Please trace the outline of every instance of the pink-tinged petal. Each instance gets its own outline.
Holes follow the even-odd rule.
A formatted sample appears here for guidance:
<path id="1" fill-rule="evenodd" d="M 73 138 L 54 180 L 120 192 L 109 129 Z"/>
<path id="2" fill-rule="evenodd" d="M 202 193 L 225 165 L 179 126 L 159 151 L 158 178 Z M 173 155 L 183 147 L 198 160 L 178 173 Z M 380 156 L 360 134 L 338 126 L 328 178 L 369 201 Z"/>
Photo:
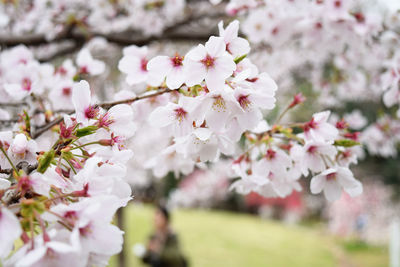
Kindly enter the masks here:
<path id="1" fill-rule="evenodd" d="M 156 87 L 161 86 L 165 79 L 165 76 L 162 74 L 155 72 L 150 72 L 150 71 L 145 74 L 146 79 L 142 81 L 146 81 L 147 84 L 151 86 Z"/>
<path id="2" fill-rule="evenodd" d="M 189 59 L 193 61 L 200 61 L 206 57 L 207 53 L 206 49 L 203 45 L 199 44 L 199 45 L 191 50 L 186 54 L 185 59 Z"/>
<path id="3" fill-rule="evenodd" d="M 39 173 L 34 173 L 30 175 L 31 181 L 32 179 L 32 186 L 34 191 L 39 194 L 42 195 L 49 197 L 50 185 L 50 181 L 47 180 L 45 176 Z"/>
<path id="4" fill-rule="evenodd" d="M 316 172 L 320 172 L 325 170 L 325 164 L 322 158 L 319 154 L 315 153 L 316 154 L 309 154 L 308 151 L 304 157 L 304 163 L 311 171 Z"/>
<path id="5" fill-rule="evenodd" d="M 172 89 L 176 89 L 180 87 L 185 81 L 186 79 L 185 72 L 183 66 L 181 67 L 176 67 L 172 68 L 168 75 L 166 79 L 166 84 L 168 88 Z"/>
<path id="6" fill-rule="evenodd" d="M 239 22 L 238 20 L 234 20 L 228 25 L 224 31 L 223 36 L 224 39 L 226 43 L 230 43 L 235 39 L 237 38 L 239 29 Z"/>
<path id="7" fill-rule="evenodd" d="M 196 137 L 202 141 L 206 141 L 207 140 L 211 137 L 212 133 L 213 132 L 209 129 L 205 128 L 198 128 L 193 132 Z"/>
<path id="8" fill-rule="evenodd" d="M 148 78 L 148 74 L 147 70 L 146 72 L 139 70 L 135 70 L 137 71 L 133 71 L 126 76 L 126 81 L 128 85 L 132 85 L 139 84 L 145 82 Z"/>
<path id="9" fill-rule="evenodd" d="M 333 158 L 335 156 L 336 156 L 337 151 L 335 147 L 331 145 L 330 145 L 323 144 L 318 146 L 318 150 L 320 154 L 323 154 Z"/>
<path id="10" fill-rule="evenodd" d="M 226 45 L 223 38 L 221 37 L 219 37 L 211 36 L 209 40 L 206 42 L 205 47 L 206 50 L 209 55 L 214 58 L 222 56 L 225 51 L 226 47 Z"/>
<path id="11" fill-rule="evenodd" d="M 110 124 L 110 129 L 118 136 L 122 136 L 126 138 L 132 137 L 136 130 L 136 125 L 134 124 L 133 117 L 133 112 L 132 107 L 126 104 L 121 104 L 123 105 L 117 105 L 113 107 L 109 110 L 110 117 L 114 122 Z"/>
<path id="12" fill-rule="evenodd" d="M 166 56 L 157 56 L 149 61 L 147 65 L 147 69 L 152 77 L 158 78 L 158 79 L 162 80 L 166 77 L 173 67 L 172 64 L 170 57 Z"/>
<path id="13" fill-rule="evenodd" d="M 324 188 L 326 185 L 326 179 L 325 175 L 321 174 L 315 176 L 311 179 L 310 188 L 312 194 L 317 194 L 321 193 Z"/>
<path id="14" fill-rule="evenodd" d="M 186 80 L 186 84 L 189 86 L 193 86 L 201 83 L 206 76 L 207 72 L 207 71 L 205 67 L 202 63 L 194 61 L 189 60 L 185 60 L 184 67 L 184 71 Z"/>
<path id="15" fill-rule="evenodd" d="M 220 75 L 222 79 L 225 79 L 231 76 L 235 70 L 236 69 L 236 65 L 234 62 L 233 57 L 226 53 L 226 54 L 220 57 L 215 59 L 214 65 L 214 69 L 210 69 L 210 71 L 216 71 Z"/>
<path id="16" fill-rule="evenodd" d="M 15 215 L 5 207 L 0 208 L 0 235 L 1 239 L 0 246 L 0 260 L 8 256 L 12 249 L 15 241 L 20 236 L 22 232 L 19 221 Z"/>
<path id="17" fill-rule="evenodd" d="M 385 106 L 390 107 L 398 103 L 398 96 L 399 92 L 397 88 L 397 84 L 396 86 L 391 86 L 391 88 L 384 93 L 383 97 L 383 101 L 385 105 Z"/>
<path id="18" fill-rule="evenodd" d="M 331 141 L 335 139 L 336 139 L 339 134 L 339 133 L 338 129 L 334 126 L 328 123 L 324 123 L 323 125 L 318 126 L 318 127 L 315 132 L 324 139 L 327 140 Z"/>
<path id="19" fill-rule="evenodd" d="M 328 119 L 330 115 L 330 111 L 323 111 L 321 112 L 315 113 L 313 116 L 314 120 L 319 123 L 327 122 Z"/>
<path id="20" fill-rule="evenodd" d="M 221 131 L 225 128 L 225 124 L 230 114 L 227 110 L 220 109 L 216 109 L 215 110 L 214 105 L 211 110 L 207 113 L 206 118 L 207 125 L 208 125 L 210 129 L 216 132 L 220 132 Z"/>
<path id="21" fill-rule="evenodd" d="M 269 183 L 270 182 L 267 178 L 266 176 L 251 175 L 249 178 L 249 180 L 260 186 L 263 186 Z"/>
<path id="22" fill-rule="evenodd" d="M 278 88 L 277 84 L 275 82 L 268 74 L 264 72 L 265 73 L 261 73 L 258 75 L 258 79 L 255 83 L 256 88 L 264 94 L 274 96 L 276 91 Z"/>
<path id="23" fill-rule="evenodd" d="M 11 182 L 5 179 L 1 178 L 0 179 L 0 190 L 4 190 L 10 187 L 11 186 Z"/>
<path id="24" fill-rule="evenodd" d="M 148 119 L 150 124 L 153 126 L 158 127 L 164 127 L 169 125 L 178 120 L 176 120 L 172 105 L 168 105 L 166 106 L 158 107 L 150 114 Z"/>
<path id="25" fill-rule="evenodd" d="M 77 56 L 76 61 L 78 66 L 83 66 L 85 65 L 92 60 L 93 60 L 92 55 L 91 57 L 90 51 L 86 48 L 84 48 L 80 50 Z"/>
<path id="26" fill-rule="evenodd" d="M 250 130 L 255 128 L 259 123 L 262 119 L 262 115 L 259 109 L 252 109 L 250 110 L 237 115 L 237 118 L 240 126 L 242 130 Z"/>
<path id="27" fill-rule="evenodd" d="M 339 182 L 344 188 L 349 187 L 353 187 L 357 184 L 355 182 L 357 181 L 354 177 L 352 172 L 347 168 L 341 167 L 337 167 L 337 178 Z"/>
<path id="28" fill-rule="evenodd" d="M 264 158 L 258 161 L 254 164 L 253 169 L 254 175 L 262 176 L 267 177 L 270 171 L 270 170 L 269 166 Z"/>
<path id="29" fill-rule="evenodd" d="M 228 155 L 232 155 L 235 151 L 235 146 L 232 140 L 230 140 L 227 136 L 223 135 L 219 135 L 218 138 L 218 147 L 223 154 Z"/>
<path id="30" fill-rule="evenodd" d="M 142 58 L 142 57 L 146 57 L 148 50 L 147 46 L 139 47 L 135 45 L 130 45 L 132 46 L 125 47 L 123 50 L 123 55 L 126 56 L 130 56 Z"/>
<path id="31" fill-rule="evenodd" d="M 16 267 L 24 267 L 33 266 L 46 255 L 47 249 L 47 247 L 43 246 L 39 247 L 37 247 L 33 250 L 29 251 L 22 259 L 17 262 Z"/>
<path id="32" fill-rule="evenodd" d="M 338 200 L 341 196 L 342 192 L 342 189 L 339 183 L 335 180 L 330 180 L 326 182 L 324 190 L 324 194 L 327 200 L 331 202 L 334 201 Z"/>
<path id="33" fill-rule="evenodd" d="M 87 238 L 83 237 L 84 247 L 90 250 L 91 252 L 108 255 L 112 255 L 116 254 L 120 252 L 122 248 L 123 238 L 123 232 L 117 227 L 113 225 L 109 224 L 109 225 L 102 223 L 97 223 L 93 228 L 93 233 Z"/>
<path id="34" fill-rule="evenodd" d="M 361 195 L 363 191 L 363 187 L 362 183 L 356 180 L 355 181 L 354 187 L 348 188 L 344 188 L 344 191 L 348 193 L 351 197 L 355 197 Z"/>
<path id="35" fill-rule="evenodd" d="M 228 46 L 229 52 L 236 57 L 245 55 L 249 53 L 250 51 L 250 47 L 249 43 L 246 39 L 242 38 L 236 38 L 230 42 Z"/>
<path id="36" fill-rule="evenodd" d="M 13 99 L 17 101 L 19 101 L 21 100 L 29 94 L 29 91 L 27 91 L 22 89 L 20 84 L 6 84 L 8 83 L 4 84 L 4 88 L 8 95 Z"/>
<path id="37" fill-rule="evenodd" d="M 235 118 L 228 123 L 226 133 L 227 135 L 232 141 L 237 142 L 239 141 L 243 132 L 243 131 L 239 125 L 238 120 Z"/>
<path id="38" fill-rule="evenodd" d="M 91 100 L 90 91 L 90 87 L 88 82 L 84 80 L 83 80 L 78 83 L 75 83 L 73 86 L 72 97 L 72 101 L 76 112 L 84 112 L 85 109 L 89 106 L 90 106 Z"/>
<path id="39" fill-rule="evenodd" d="M 66 253 L 75 252 L 76 250 L 76 248 L 66 243 L 59 242 L 55 241 L 51 241 L 46 244 L 48 248 L 50 248 L 55 251 L 62 254 Z"/>
<path id="40" fill-rule="evenodd" d="M 221 20 L 218 24 L 219 35 L 222 36 L 223 36 L 225 30 L 224 29 L 224 22 Z"/>
<path id="41" fill-rule="evenodd" d="M 256 106 L 261 108 L 262 109 L 272 109 L 275 107 L 275 103 L 276 101 L 275 97 L 268 95 L 257 93 L 253 93 L 255 94 L 249 95 L 249 100 Z"/>
<path id="42" fill-rule="evenodd" d="M 118 64 L 118 69 L 122 72 L 128 74 L 134 71 L 135 71 L 139 70 L 140 66 L 140 62 L 141 62 L 140 58 L 136 57 L 126 56 L 121 59 Z"/>
<path id="43" fill-rule="evenodd" d="M 210 91 L 213 91 L 220 90 L 223 86 L 224 88 L 225 80 L 217 71 L 208 71 L 205 77 L 205 80 L 207 87 Z"/>

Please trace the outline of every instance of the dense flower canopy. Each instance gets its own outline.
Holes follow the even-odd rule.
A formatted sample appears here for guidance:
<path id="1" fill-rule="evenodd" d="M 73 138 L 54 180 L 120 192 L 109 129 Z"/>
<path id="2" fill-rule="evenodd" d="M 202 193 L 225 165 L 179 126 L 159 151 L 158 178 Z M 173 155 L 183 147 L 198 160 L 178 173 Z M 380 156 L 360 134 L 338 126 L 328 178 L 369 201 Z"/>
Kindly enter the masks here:
<path id="1" fill-rule="evenodd" d="M 0 7 L 0 35 L 14 36 L 17 41 L 9 39 L 0 53 L 0 118 L 5 125 L 0 133 L 0 258 L 5 266 L 105 266 L 111 256 L 121 251 L 124 233 L 112 223 L 113 214 L 132 199 L 131 187 L 143 182 L 149 172 L 160 179 L 172 171 L 177 176 L 203 172 L 212 164 L 223 167 L 224 176 L 231 178 L 230 189 L 245 194 L 256 192 L 267 197 L 285 197 L 303 188 L 303 180 L 309 180 L 311 194 L 323 193 L 328 201 L 338 200 L 343 192 L 353 197 L 361 194 L 364 189 L 349 168 L 366 154 L 360 144 L 364 144 L 370 154 L 395 157 L 400 139 L 400 92 L 399 27 L 400 15 L 392 7 L 340 0 L 318 1 L 250 1 L 232 0 L 225 6 L 227 14 L 240 18 L 243 34 L 239 30 L 239 20 L 233 19 L 228 23 L 218 22 L 219 34 L 208 37 L 205 42 L 185 51 L 154 52 L 151 46 L 133 44 L 123 47 L 121 57 L 115 66 L 109 66 L 94 53 L 96 46 L 106 46 L 115 33 L 138 32 L 146 38 L 162 37 L 185 11 L 185 0 L 152 1 L 148 0 L 114 1 L 38 1 L 5 2 Z M 76 55 L 51 61 L 37 58 L 38 51 L 23 44 L 26 36 L 33 35 L 39 43 L 53 43 L 66 37 L 82 39 L 87 34 L 104 38 L 82 43 Z M 330 111 L 356 100 L 385 104 L 385 114 L 369 122 L 358 108 L 340 117 Z M 304 80 L 315 93 L 315 105 L 319 109 L 304 121 L 298 121 L 293 114 L 306 99 L 293 85 Z M 97 88 L 112 71 L 118 74 L 114 99 L 104 99 Z M 199 187 L 204 188 L 205 196 L 216 193 L 215 188 L 227 191 L 228 185 L 205 175 L 204 182 L 196 181 Z M 178 202 L 191 194 L 176 194 L 172 197 Z M 14 248 L 15 240 L 21 240 L 23 245 Z"/>

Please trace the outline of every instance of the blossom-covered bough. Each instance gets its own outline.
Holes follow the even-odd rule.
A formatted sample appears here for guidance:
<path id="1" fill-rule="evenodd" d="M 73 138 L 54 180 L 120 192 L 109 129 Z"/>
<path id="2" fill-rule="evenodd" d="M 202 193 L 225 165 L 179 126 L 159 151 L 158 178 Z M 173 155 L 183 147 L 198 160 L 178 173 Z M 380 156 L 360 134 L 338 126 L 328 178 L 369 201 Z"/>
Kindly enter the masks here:
<path id="1" fill-rule="evenodd" d="M 357 162 L 360 134 L 352 129 L 361 128 L 358 113 L 347 115 L 348 120 L 332 121 L 330 110 L 319 111 L 304 121 L 291 121 L 287 118 L 307 99 L 300 93 L 292 92 L 290 99 L 278 115 L 267 121 L 266 116 L 275 110 L 279 90 L 276 81 L 269 74 L 260 71 L 253 61 L 249 42 L 239 35 L 239 21 L 235 20 L 227 25 L 218 23 L 219 34 L 187 51 L 170 51 L 166 54 L 152 57 L 150 47 L 131 45 L 124 48 L 117 67 L 122 74 L 113 88 L 115 95 L 104 102 L 97 87 L 104 81 L 101 77 L 113 68 L 92 55 L 92 50 L 106 41 L 88 42 L 71 27 L 89 31 L 111 42 L 121 40 L 111 33 L 131 29 L 142 30 L 149 40 L 163 34 L 180 12 L 184 1 L 96 1 L 89 5 L 81 1 L 34 1 L 33 7 L 8 3 L 1 5 L 2 32 L 18 37 L 5 39 L 4 45 L 46 43 L 71 38 L 82 47 L 76 56 L 53 62 L 38 61 L 34 55 L 35 49 L 20 45 L 2 50 L 0 56 L 0 118 L 4 129 L 0 134 L 0 258 L 4 266 L 105 266 L 111 256 L 122 251 L 123 232 L 112 223 L 114 214 L 132 199 L 130 184 L 139 184 L 149 169 L 155 177 L 162 177 L 171 172 L 186 175 L 221 160 L 230 162 L 226 171 L 234 180 L 230 187 L 243 195 L 253 191 L 268 197 L 284 197 L 302 189 L 300 177 L 310 178 L 310 189 L 313 194 L 322 193 L 330 202 L 339 199 L 343 190 L 352 197 L 362 193 L 362 184 L 355 179 L 349 167 Z M 272 35 L 253 34 L 249 29 L 253 8 L 278 8 L 267 1 L 230 1 L 227 7 L 230 14 L 249 13 L 244 30 L 250 40 L 257 43 L 256 38 L 265 38 L 278 54 L 280 45 L 292 39 L 290 29 L 272 28 Z M 351 58 L 342 58 L 341 65 L 349 76 L 344 82 L 337 63 L 325 67 L 329 86 L 339 79 L 334 88 L 347 87 L 359 70 L 351 64 Z M 374 133 L 368 138 L 368 131 L 380 132 L 399 128 L 397 122 L 389 117 L 382 117 L 379 123 L 389 123 L 390 127 L 369 126 L 362 138 L 387 145 L 385 154 L 390 155 L 389 140 Z M 303 39 L 305 48 L 312 40 L 326 44 L 332 40 L 323 34 L 311 34 L 306 27 Z M 326 10 L 332 16 L 343 16 L 355 24 L 363 17 L 346 11 Z M 307 10 L 293 14 L 286 9 L 281 11 L 296 16 L 296 22 L 305 28 L 308 24 L 298 18 L 309 19 Z M 316 65 L 324 63 L 339 47 L 335 47 L 319 58 L 309 55 Z M 305 5 L 320 5 L 329 10 L 330 1 L 299 1 Z M 340 17 L 340 31 L 348 29 L 350 22 Z M 391 72 L 390 84 L 398 87 L 397 72 Z M 363 67 L 380 70 L 383 77 L 388 73 L 372 64 L 359 64 Z M 259 21 L 255 28 L 271 27 L 268 21 Z M 392 44 L 381 42 L 383 53 L 389 51 Z M 27 32 L 37 34 L 32 40 L 23 37 Z M 280 41 L 273 38 L 279 31 L 285 34 Z M 139 5 L 143 14 L 130 13 Z M 398 134 L 391 142 L 398 142 Z M 382 145 L 374 147 L 382 152 Z M 289 6 L 298 1 L 287 1 Z M 256 20 L 266 18 L 254 15 Z M 357 123 L 349 124 L 353 117 Z M 283 67 L 290 69 L 283 61 Z"/>

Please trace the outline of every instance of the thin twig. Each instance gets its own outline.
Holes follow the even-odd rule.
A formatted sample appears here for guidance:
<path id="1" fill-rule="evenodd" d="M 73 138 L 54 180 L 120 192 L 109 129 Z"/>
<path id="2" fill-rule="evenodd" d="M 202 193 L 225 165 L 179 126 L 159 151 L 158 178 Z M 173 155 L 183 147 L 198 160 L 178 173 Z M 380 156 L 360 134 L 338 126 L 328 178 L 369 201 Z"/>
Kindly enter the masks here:
<path id="1" fill-rule="evenodd" d="M 139 100 L 150 98 L 161 95 L 167 93 L 176 91 L 179 89 L 168 89 L 167 87 L 167 89 L 159 91 L 156 92 L 156 93 L 139 96 L 132 98 L 118 101 L 106 103 L 99 104 L 98 106 L 99 106 L 105 109 L 109 109 L 114 106 L 120 104 L 127 104 L 132 103 Z"/>

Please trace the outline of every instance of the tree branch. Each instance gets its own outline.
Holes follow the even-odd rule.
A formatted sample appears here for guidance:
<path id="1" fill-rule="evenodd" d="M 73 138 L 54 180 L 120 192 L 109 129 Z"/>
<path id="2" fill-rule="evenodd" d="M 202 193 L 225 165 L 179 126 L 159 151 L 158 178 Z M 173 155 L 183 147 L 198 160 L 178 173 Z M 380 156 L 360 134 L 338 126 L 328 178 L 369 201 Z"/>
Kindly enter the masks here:
<path id="1" fill-rule="evenodd" d="M 151 94 L 143 95 L 128 99 L 112 102 L 99 104 L 97 105 L 105 109 L 109 109 L 114 106 L 120 104 L 128 104 L 141 100 L 158 96 L 166 93 L 175 92 L 179 90 L 180 89 L 171 89 L 165 88 L 167 89 L 161 90 Z M 39 128 L 32 134 L 32 138 L 35 139 L 37 138 L 50 129 L 63 121 L 63 117 L 59 117 L 55 119 Z M 63 112 L 69 114 L 73 114 L 74 112 L 73 110 L 70 110 Z"/>
<path id="2" fill-rule="evenodd" d="M 168 89 L 167 87 L 167 89 L 159 91 L 156 92 L 156 93 L 139 96 L 132 98 L 129 99 L 112 102 L 99 104 L 98 106 L 99 106 L 105 109 L 109 109 L 114 106 L 120 104 L 129 104 L 139 100 L 150 98 L 161 95 L 166 93 L 175 92 L 179 90 L 180 89 Z"/>

